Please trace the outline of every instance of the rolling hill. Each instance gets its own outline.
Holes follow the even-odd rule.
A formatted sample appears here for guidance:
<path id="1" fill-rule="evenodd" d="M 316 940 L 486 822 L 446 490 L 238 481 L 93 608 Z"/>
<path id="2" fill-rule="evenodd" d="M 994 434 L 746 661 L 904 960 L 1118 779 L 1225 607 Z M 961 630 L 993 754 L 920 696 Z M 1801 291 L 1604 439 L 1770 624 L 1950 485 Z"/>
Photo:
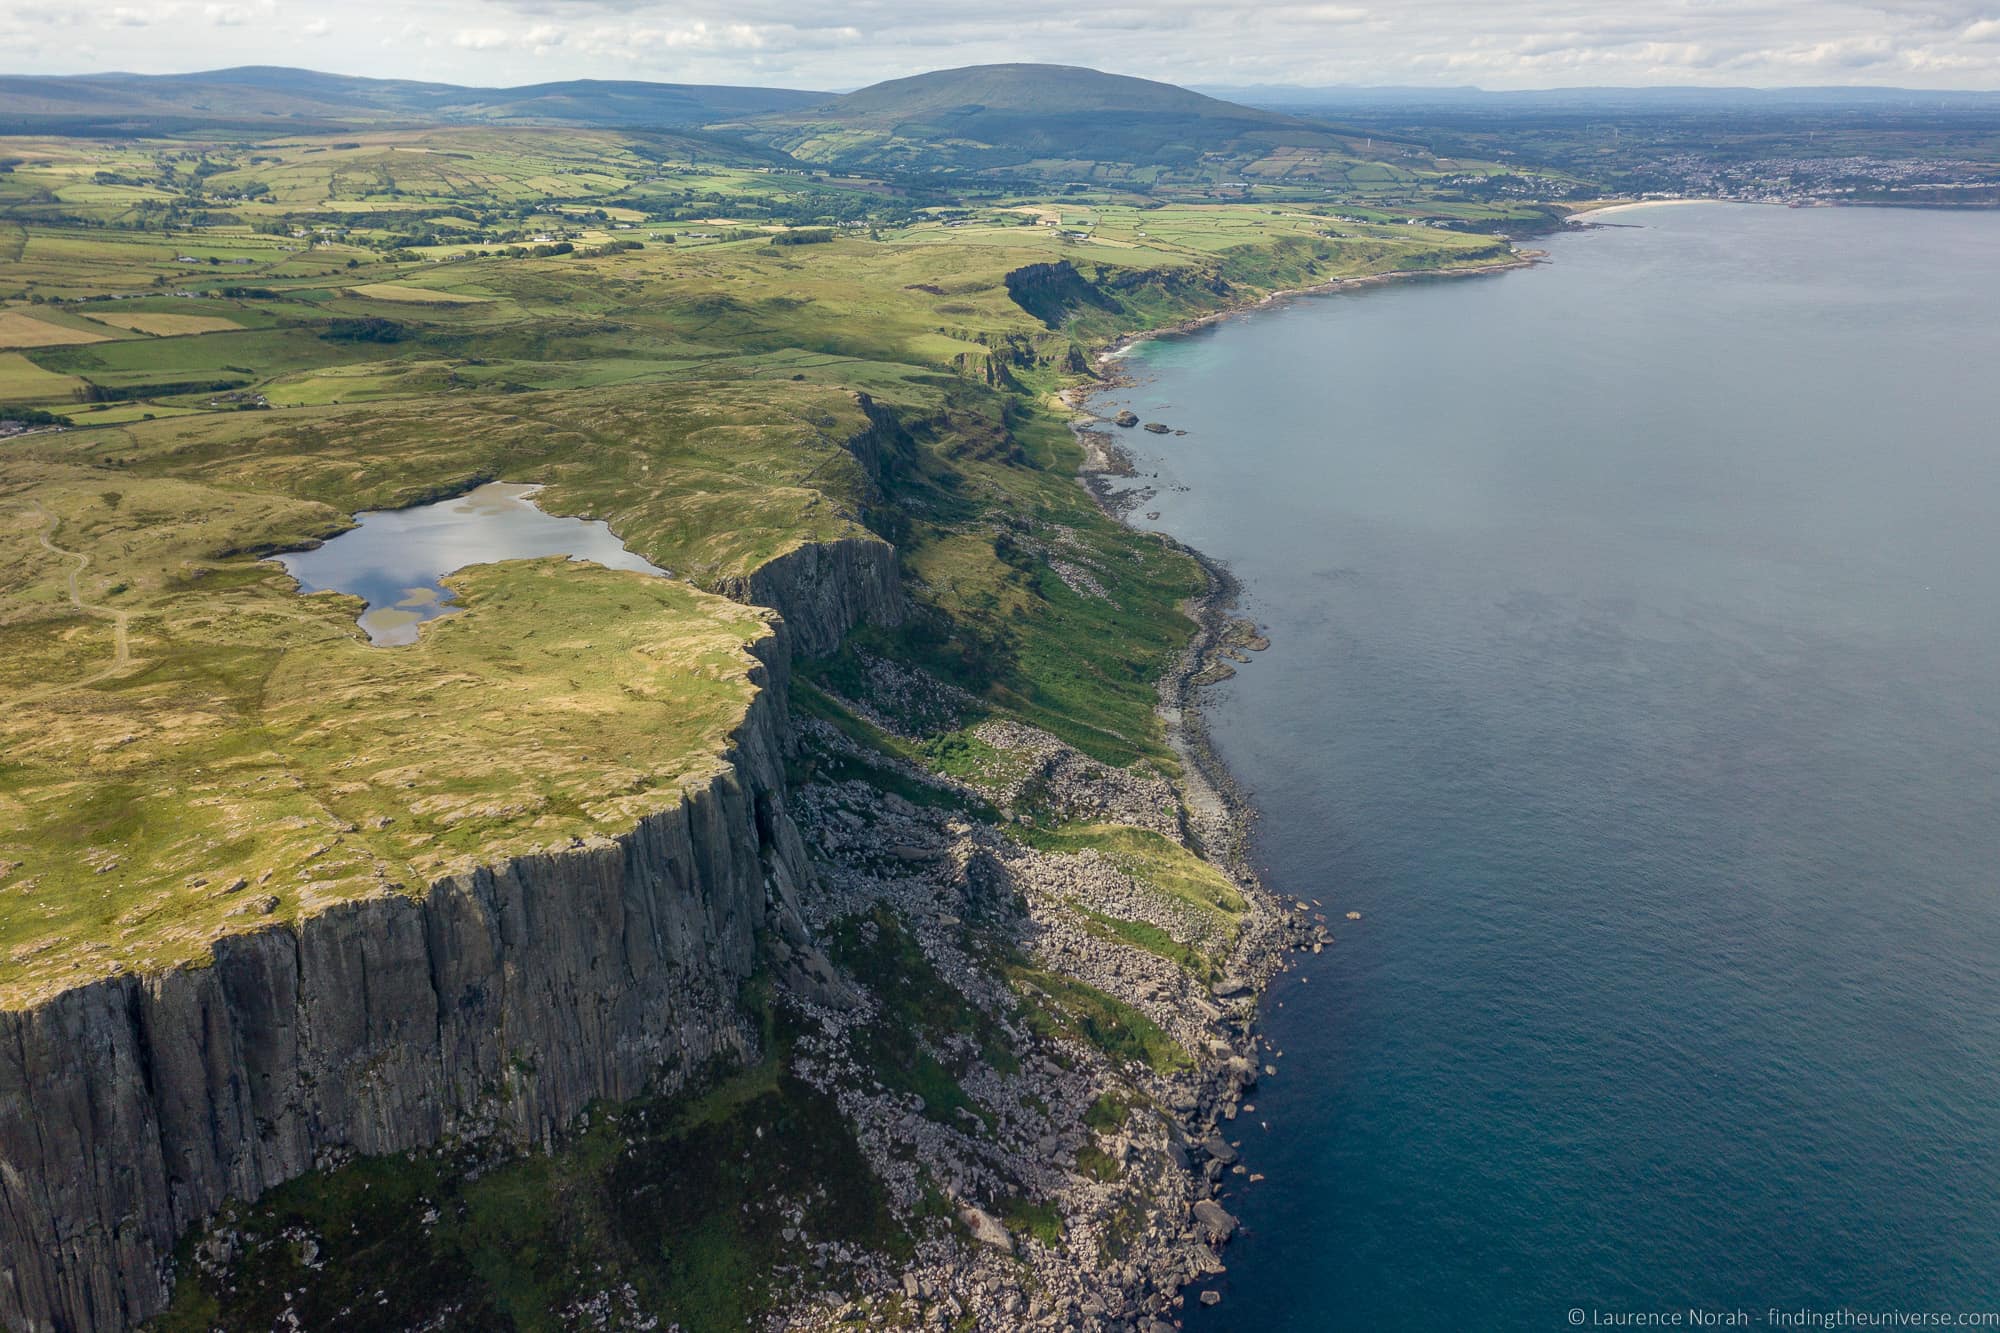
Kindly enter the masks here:
<path id="1" fill-rule="evenodd" d="M 139 135 L 191 131 L 297 132 L 442 126 L 555 127 L 672 132 L 709 139 L 721 150 L 844 170 L 1091 182 L 1146 187 L 1161 184 L 1215 186 L 1244 181 L 1382 187 L 1433 173 L 1439 165 L 1412 141 L 1221 100 L 1166 83 L 1064 65 L 1003 64 L 939 71 L 881 83 L 844 95 L 771 88 L 586 80 L 503 88 L 479 88 L 258 66 L 176 75 L 0 76 L 0 134 Z"/>
<path id="2" fill-rule="evenodd" d="M 794 109 L 824 101 L 826 94 L 783 89 L 586 80 L 503 88 L 472 88 L 436 83 L 354 77 L 278 67 L 255 66 L 180 75 L 0 76 L 0 132 L 97 132 L 137 126 L 213 126 L 450 124 L 561 125 L 604 128 L 685 128 Z"/>
<path id="3" fill-rule="evenodd" d="M 1000 64 L 939 71 L 877 84 L 815 106 L 772 112 L 735 127 L 805 162 L 874 170 L 998 172 L 1087 179 L 1240 178 L 1320 179 L 1343 175 L 1364 157 L 1359 139 L 1320 122 L 1223 101 L 1173 85 L 1077 67 L 1027 64 Z"/>

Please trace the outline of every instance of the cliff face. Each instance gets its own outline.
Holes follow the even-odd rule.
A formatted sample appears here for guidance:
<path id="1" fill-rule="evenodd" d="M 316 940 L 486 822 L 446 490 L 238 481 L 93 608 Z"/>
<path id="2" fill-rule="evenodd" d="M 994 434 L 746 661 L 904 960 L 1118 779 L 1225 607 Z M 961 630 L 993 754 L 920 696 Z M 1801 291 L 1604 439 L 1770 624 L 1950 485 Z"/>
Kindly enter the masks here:
<path id="1" fill-rule="evenodd" d="M 745 574 L 717 578 L 709 589 L 733 600 L 778 611 L 783 618 L 793 651 L 813 658 L 835 651 L 846 632 L 860 624 L 894 625 L 902 620 L 903 602 L 897 551 L 889 539 L 861 535 L 806 543 Z M 907 429 L 894 412 L 859 393 L 855 400 L 869 424 L 844 442 L 869 479 L 864 506 L 873 524 L 894 520 L 893 508 L 883 501 L 909 462 L 914 446 Z"/>
<path id="2" fill-rule="evenodd" d="M 407 1151 L 459 1133 L 498 1133 L 528 1144 L 546 1139 L 598 1097 L 631 1098 L 649 1087 L 671 1087 L 711 1055 L 747 1056 L 754 1042 L 736 1002 L 764 927 L 793 944 L 779 953 L 809 968 L 817 962 L 794 905 L 807 871 L 800 837 L 783 807 L 781 754 L 787 648 L 782 635 L 764 641 L 758 691 L 718 774 L 625 834 L 540 852 L 434 883 L 422 895 L 361 900 L 303 921 L 219 941 L 211 965 L 83 985 L 36 1009 L 0 1012 L 0 1323 L 23 1333 L 120 1329 L 161 1309 L 168 1295 L 166 1265 L 177 1238 L 229 1197 L 247 1198 L 339 1156 Z"/>
<path id="3" fill-rule="evenodd" d="M 805 544 L 764 564 L 749 575 L 721 579 L 714 590 L 731 599 L 778 610 L 784 618 L 796 651 L 805 656 L 820 656 L 838 648 L 842 636 L 856 624 L 896 624 L 902 615 L 902 598 L 895 547 L 873 537 L 851 537 Z"/>

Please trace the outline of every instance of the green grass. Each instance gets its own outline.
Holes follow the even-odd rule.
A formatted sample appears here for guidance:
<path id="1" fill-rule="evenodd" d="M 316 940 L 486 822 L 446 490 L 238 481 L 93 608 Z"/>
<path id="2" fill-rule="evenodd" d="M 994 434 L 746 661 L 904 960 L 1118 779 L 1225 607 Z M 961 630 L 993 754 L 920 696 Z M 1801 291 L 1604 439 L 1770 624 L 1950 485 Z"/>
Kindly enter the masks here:
<path id="1" fill-rule="evenodd" d="M 1030 1237 L 1053 1249 L 1060 1246 L 1064 1235 L 1065 1225 L 1060 1213 L 1052 1203 L 1014 1198 L 1003 1201 L 998 1205 L 998 1215 L 1012 1233 Z"/>
<path id="2" fill-rule="evenodd" d="M 1123 1176 L 1123 1166 L 1109 1154 L 1094 1145 L 1086 1145 L 1078 1152 L 1077 1165 L 1080 1172 L 1104 1183 L 1114 1182 Z"/>
<path id="3" fill-rule="evenodd" d="M 1223 921 L 1232 921 L 1248 909 L 1240 891 L 1217 869 L 1191 851 L 1156 832 L 1124 825 L 1100 824 L 1076 824 L 1053 827 L 1016 827 L 1013 834 L 1039 850 L 1072 853 L 1095 850 L 1120 868 L 1174 900 Z"/>
<path id="4" fill-rule="evenodd" d="M 1149 922 L 1125 920 L 1086 909 L 1079 909 L 1086 929 L 1100 938 L 1136 947 L 1172 962 L 1198 979 L 1211 980 L 1219 973 L 1215 962 L 1203 952 L 1179 941 L 1168 930 Z"/>
<path id="5" fill-rule="evenodd" d="M 82 382 L 76 377 L 44 369 L 19 352 L 0 352 L 0 403 L 23 405 L 46 404 L 67 405 L 75 388 Z"/>
<path id="6" fill-rule="evenodd" d="M 818 776 L 831 781 L 861 780 L 921 807 L 949 810 L 990 824 L 998 821 L 999 815 L 989 804 L 918 780 L 888 760 L 917 761 L 922 750 L 879 729 L 839 704 L 813 683 L 811 662 L 793 683 L 792 702 L 799 715 L 830 721 L 843 733 L 860 744 L 866 752 L 860 757 L 822 752 L 817 747 L 794 758 L 793 778 L 801 782 Z"/>
<path id="7" fill-rule="evenodd" d="M 1093 1100 L 1085 1115 L 1085 1125 L 1095 1132 L 1108 1134 L 1121 1131 L 1124 1127 L 1131 1108 L 1124 1099 L 1114 1094 L 1104 1093 Z"/>
<path id="8" fill-rule="evenodd" d="M 1009 971 L 1016 988 L 1028 1003 L 1030 1027 L 1042 1036 L 1068 1035 L 1085 1040 L 1115 1061 L 1140 1063 L 1160 1073 L 1191 1069 L 1193 1063 L 1187 1051 L 1140 1010 L 1087 984 L 1052 971 L 1016 963 Z"/>
<path id="9" fill-rule="evenodd" d="M 41 671 L 24 678 L 0 727 L 10 762 L 1 779 L 0 996 L 16 1004 L 118 967 L 152 968 L 201 958 L 215 935 L 300 917 L 355 896 L 421 889 L 466 858 L 487 858 L 585 833 L 623 833 L 645 812 L 679 802 L 682 785 L 708 777 L 754 694 L 748 645 L 768 630 L 744 608 L 680 584 L 555 560 L 477 567 L 453 578 L 466 611 L 428 625 L 418 645 L 385 651 L 360 642 L 344 599 L 299 599 L 271 566 L 222 565 L 210 581 L 147 590 L 154 551 L 187 539 L 153 517 L 182 494 L 158 483 L 86 496 L 43 487 L 35 499 L 65 517 L 59 541 L 93 523 L 123 528 L 131 564 L 91 572 L 98 606 L 133 605 L 132 662 L 120 669 L 101 634 L 90 657 L 65 642 L 75 621 L 51 620 L 7 632 L 15 663 L 64 657 L 91 671 L 69 689 Z M 16 557 L 44 581 L 60 577 L 59 563 L 35 546 Z M 247 517 L 210 492 L 216 525 Z M 5 532 L 20 548 L 39 525 L 17 523 Z"/>
<path id="10" fill-rule="evenodd" d="M 867 985 L 881 1003 L 881 1012 L 854 1037 L 858 1052 L 886 1085 L 923 1098 L 925 1115 L 944 1124 L 965 1129 L 968 1118 L 990 1126 L 991 1114 L 966 1095 L 957 1080 L 958 1075 L 931 1052 L 955 1035 L 972 1038 L 986 1064 L 1007 1073 L 1019 1066 L 999 1024 L 945 981 L 892 911 L 879 906 L 869 913 L 837 922 L 828 941 L 829 953 L 842 967 Z"/>

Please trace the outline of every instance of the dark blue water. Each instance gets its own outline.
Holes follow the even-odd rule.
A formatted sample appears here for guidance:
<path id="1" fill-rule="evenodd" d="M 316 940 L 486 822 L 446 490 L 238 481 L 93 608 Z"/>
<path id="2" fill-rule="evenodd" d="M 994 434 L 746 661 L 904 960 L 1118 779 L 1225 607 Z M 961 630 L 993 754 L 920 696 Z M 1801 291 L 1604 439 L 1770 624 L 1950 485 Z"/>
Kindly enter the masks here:
<path id="1" fill-rule="evenodd" d="M 361 596 L 367 605 L 358 622 L 377 646 L 416 643 L 421 623 L 456 611 L 442 578 L 469 565 L 515 559 L 563 555 L 617 569 L 665 573 L 626 548 L 604 522 L 546 514 L 531 501 L 537 486 L 494 482 L 449 499 L 402 509 L 358 512 L 355 526 L 313 549 L 276 556 L 305 592 L 336 591 Z"/>
<path id="2" fill-rule="evenodd" d="M 1244 1120 L 1247 1164 L 1270 1178 L 1229 1198 L 1247 1225 L 1216 1311 L 1190 1310 L 1190 1330 L 1550 1330 L 1613 1313 L 1707 1308 L 2000 1309 L 2000 372 L 2000 215 L 1686 206 L 1621 214 L 1628 227 L 1559 239 L 1546 269 L 1311 300 L 1139 351 L 1144 383 L 1107 401 L 1190 432 L 1129 440 L 1161 475 L 1158 524 L 1233 565 L 1276 645 L 1224 688 L 1213 715 L 1220 747 L 1264 812 L 1256 847 L 1276 888 L 1325 900 L 1339 943 L 1276 986 L 1266 1032 L 1285 1056 Z"/>

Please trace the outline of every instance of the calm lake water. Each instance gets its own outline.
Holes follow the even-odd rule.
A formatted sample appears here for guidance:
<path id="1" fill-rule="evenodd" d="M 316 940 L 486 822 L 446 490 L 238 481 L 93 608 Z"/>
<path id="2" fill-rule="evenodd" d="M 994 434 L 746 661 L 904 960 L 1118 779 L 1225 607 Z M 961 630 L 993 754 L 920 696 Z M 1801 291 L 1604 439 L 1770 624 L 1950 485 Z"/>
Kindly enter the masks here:
<path id="1" fill-rule="evenodd" d="M 493 482 L 448 500 L 396 510 L 357 512 L 358 525 L 315 549 L 276 556 L 305 592 L 336 591 L 363 596 L 368 606 L 358 622 L 375 644 L 389 646 L 416 642 L 419 624 L 455 610 L 440 579 L 470 565 L 513 559 L 564 555 L 618 569 L 665 573 L 627 549 L 603 522 L 547 515 L 531 502 L 537 486 Z"/>
<path id="2" fill-rule="evenodd" d="M 1554 1330 L 1632 1312 L 1790 1308 L 2000 1310 L 2000 278 L 2000 215 L 1688 206 L 1621 213 L 1618 226 L 1557 239 L 1547 268 L 1303 301 L 1135 352 L 1143 383 L 1101 401 L 1189 430 L 1186 438 L 1123 434 L 1161 490 L 1139 510 L 1234 568 L 1276 644 L 1218 692 L 1217 741 L 1264 813 L 1256 848 L 1277 890 L 1324 899 L 1339 942 L 1277 984 L 1265 1031 L 1284 1057 L 1237 1126 L 1249 1168 L 1269 1178 L 1228 1198 L 1246 1223 L 1215 1311 L 1189 1310 L 1190 1330 Z"/>

